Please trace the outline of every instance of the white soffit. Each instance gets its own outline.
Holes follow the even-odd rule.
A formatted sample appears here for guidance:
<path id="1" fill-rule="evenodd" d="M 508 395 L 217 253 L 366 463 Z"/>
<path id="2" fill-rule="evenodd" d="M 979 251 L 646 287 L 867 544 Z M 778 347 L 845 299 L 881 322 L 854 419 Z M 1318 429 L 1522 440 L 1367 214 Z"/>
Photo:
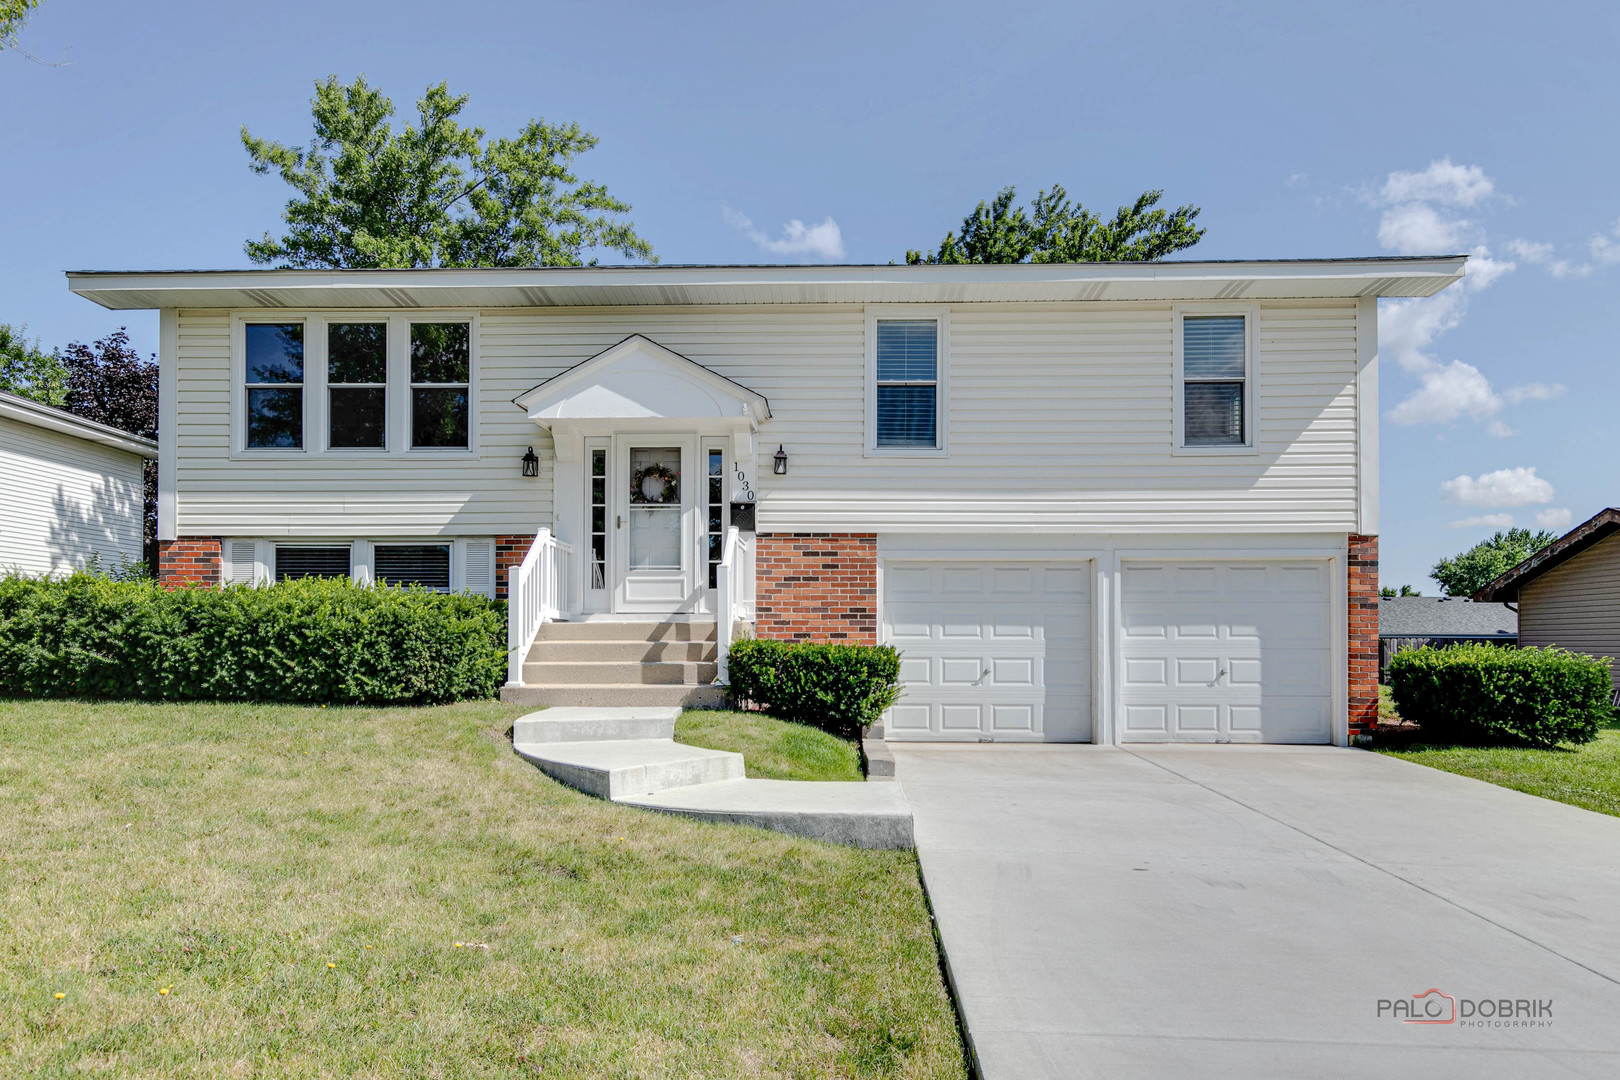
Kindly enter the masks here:
<path id="1" fill-rule="evenodd" d="M 601 306 L 1243 300 L 1430 296 L 1463 277 L 1466 256 L 1316 260 L 920 266 L 689 266 L 474 269 L 68 272 L 70 290 L 110 309 L 228 308 L 525 308 Z"/>

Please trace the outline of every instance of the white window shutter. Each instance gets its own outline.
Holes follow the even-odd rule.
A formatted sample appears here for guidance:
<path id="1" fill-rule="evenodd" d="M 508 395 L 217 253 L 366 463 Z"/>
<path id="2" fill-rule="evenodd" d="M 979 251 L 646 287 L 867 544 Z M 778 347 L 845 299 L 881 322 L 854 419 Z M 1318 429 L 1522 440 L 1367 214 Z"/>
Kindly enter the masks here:
<path id="1" fill-rule="evenodd" d="M 461 591 L 472 592 L 493 598 L 495 594 L 495 551 L 493 539 L 468 539 L 460 541 L 462 552 L 462 572 L 460 586 Z"/>
<path id="2" fill-rule="evenodd" d="M 232 539 L 226 541 L 226 556 L 225 579 L 227 584 L 254 584 L 256 579 L 256 541 L 249 539 Z"/>

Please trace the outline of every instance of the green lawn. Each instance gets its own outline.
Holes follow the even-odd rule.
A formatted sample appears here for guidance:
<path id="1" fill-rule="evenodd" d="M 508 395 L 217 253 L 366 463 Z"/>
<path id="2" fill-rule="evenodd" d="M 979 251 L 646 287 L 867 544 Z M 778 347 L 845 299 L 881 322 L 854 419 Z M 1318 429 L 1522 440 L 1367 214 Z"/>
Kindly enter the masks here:
<path id="1" fill-rule="evenodd" d="M 1620 817 L 1620 727 L 1610 727 L 1600 732 L 1596 741 L 1577 748 L 1551 750 L 1493 747 L 1435 746 L 1416 743 L 1403 748 L 1396 746 L 1381 748 L 1385 753 L 1439 769 L 1465 775 L 1524 792 Z"/>
<path id="2" fill-rule="evenodd" d="M 853 850 L 754 830 L 708 825 L 607 804 L 560 787 L 512 754 L 504 732 L 523 709 L 485 703 L 427 709 L 0 702 L 0 1064 L 3 1076 L 544 1077 L 963 1076 L 962 1056 L 912 853 Z"/>
<path id="3" fill-rule="evenodd" d="M 744 753 L 748 777 L 820 781 L 862 781 L 858 749 L 854 743 L 809 726 L 775 719 L 757 712 L 685 710 L 676 725 L 676 741 L 695 746 Z"/>

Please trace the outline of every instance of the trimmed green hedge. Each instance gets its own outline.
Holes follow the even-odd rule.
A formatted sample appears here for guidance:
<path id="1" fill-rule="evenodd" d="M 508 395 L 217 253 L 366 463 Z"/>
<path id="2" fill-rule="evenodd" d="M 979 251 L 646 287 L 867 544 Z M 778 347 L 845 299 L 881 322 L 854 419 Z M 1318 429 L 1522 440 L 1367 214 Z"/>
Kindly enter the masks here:
<path id="1" fill-rule="evenodd" d="M 1614 719 L 1609 661 L 1556 648 L 1509 648 L 1469 642 L 1449 647 L 1416 649 L 1398 653 L 1389 664 L 1389 682 L 1400 717 L 1420 724 L 1425 739 L 1478 744 L 1513 744 L 1544 747 L 1593 741 L 1600 727 Z"/>
<path id="2" fill-rule="evenodd" d="M 439 594 L 416 588 L 358 586 L 345 579 L 307 579 L 260 587 L 166 589 L 152 582 L 119 582 L 89 573 L 61 579 L 0 578 L 0 695 L 27 697 L 85 697 L 172 700 L 203 699 L 345 704 L 433 703 L 495 696 L 505 674 L 505 605 L 477 596 Z"/>
<path id="3" fill-rule="evenodd" d="M 808 724 L 845 737 L 857 736 L 863 727 L 875 723 L 899 695 L 899 654 L 891 647 L 743 639 L 732 644 L 729 654 L 730 695 L 734 705 L 749 703 L 778 718 Z"/>

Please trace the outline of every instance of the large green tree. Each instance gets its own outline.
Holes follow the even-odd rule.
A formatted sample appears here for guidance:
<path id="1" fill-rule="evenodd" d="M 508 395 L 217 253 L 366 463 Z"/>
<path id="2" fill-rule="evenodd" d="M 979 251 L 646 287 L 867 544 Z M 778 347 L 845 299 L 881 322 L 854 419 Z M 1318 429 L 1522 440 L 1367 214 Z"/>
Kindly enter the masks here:
<path id="1" fill-rule="evenodd" d="M 907 264 L 1133 261 L 1154 260 L 1195 245 L 1206 231 L 1194 225 L 1201 209 L 1187 204 L 1172 211 L 1156 208 L 1164 192 L 1156 190 L 1144 192 L 1131 207 L 1119 207 L 1109 222 L 1069 199 L 1063 186 L 1054 184 L 1050 192 L 1040 190 L 1028 209 L 1013 206 L 1017 189 L 1008 185 L 989 203 L 982 202 L 964 219 L 959 233 L 948 232 L 935 251 L 907 251 Z"/>
<path id="2" fill-rule="evenodd" d="M 451 95 L 444 83 L 429 88 L 417 104 L 419 123 L 392 129 L 393 103 L 361 77 L 346 86 L 333 76 L 318 84 L 312 106 L 314 137 L 307 150 L 253 137 L 244 125 L 240 134 L 256 173 L 275 171 L 298 193 L 285 207 L 286 235 L 246 241 L 245 250 L 253 262 L 287 267 L 580 266 L 585 251 L 611 249 L 631 258 L 654 261 L 651 247 L 622 216 L 631 209 L 599 183 L 580 181 L 571 168 L 575 158 L 597 145 L 597 138 L 574 123 L 559 126 L 531 119 L 516 137 L 485 139 L 484 130 L 456 122 L 469 97 Z"/>
<path id="3" fill-rule="evenodd" d="M 59 355 L 42 351 L 37 340 L 29 341 L 25 327 L 0 324 L 0 391 L 5 391 L 56 407 L 64 406 L 68 377 L 67 368 Z"/>
<path id="4" fill-rule="evenodd" d="M 1442 559 L 1434 565 L 1431 574 L 1448 596 L 1469 597 L 1496 578 L 1557 539 L 1553 533 L 1544 531 L 1533 533 L 1529 529 L 1515 528 L 1499 532 L 1454 557 Z"/>

